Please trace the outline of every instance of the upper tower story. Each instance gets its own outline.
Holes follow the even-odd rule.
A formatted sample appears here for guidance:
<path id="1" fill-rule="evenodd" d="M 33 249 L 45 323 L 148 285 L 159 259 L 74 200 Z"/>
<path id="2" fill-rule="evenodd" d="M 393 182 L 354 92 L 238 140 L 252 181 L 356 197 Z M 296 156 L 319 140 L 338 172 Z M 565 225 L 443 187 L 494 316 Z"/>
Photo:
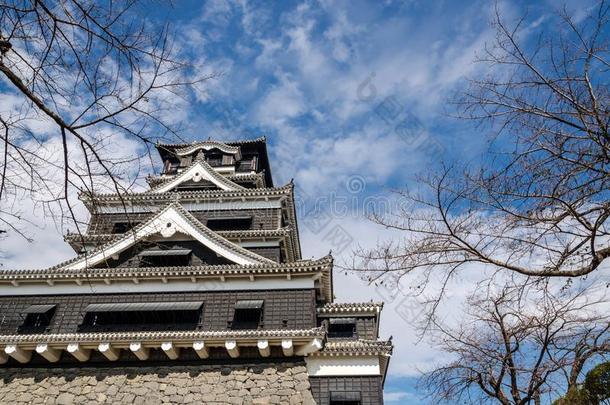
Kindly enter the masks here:
<path id="1" fill-rule="evenodd" d="M 179 175 L 185 171 L 197 161 L 204 161 L 217 172 L 239 185 L 248 188 L 273 188 L 272 175 L 267 151 L 266 138 L 262 137 L 256 139 L 223 143 L 218 141 L 209 140 L 192 143 L 178 144 L 157 144 L 157 148 L 163 164 L 160 176 L 149 177 L 149 184 L 153 187 L 166 179 Z"/>
<path id="2" fill-rule="evenodd" d="M 147 191 L 116 194 L 82 194 L 81 198 L 92 215 L 86 232 L 72 233 L 65 236 L 65 240 L 79 253 L 91 252 L 123 234 L 129 233 L 171 203 L 177 203 L 201 224 L 217 235 L 249 251 L 278 263 L 294 262 L 301 259 L 301 250 L 297 222 L 293 183 L 274 188 L 265 138 L 258 139 L 224 143 L 213 140 L 199 141 L 187 144 L 158 144 L 157 148 L 162 163 L 158 174 L 147 178 L 150 187 Z M 138 260 L 133 261 L 130 257 L 139 257 L 137 252 L 130 251 L 116 261 L 107 260 L 114 266 L 137 266 Z M 203 264 L 223 264 L 213 254 L 201 255 L 195 262 Z"/>

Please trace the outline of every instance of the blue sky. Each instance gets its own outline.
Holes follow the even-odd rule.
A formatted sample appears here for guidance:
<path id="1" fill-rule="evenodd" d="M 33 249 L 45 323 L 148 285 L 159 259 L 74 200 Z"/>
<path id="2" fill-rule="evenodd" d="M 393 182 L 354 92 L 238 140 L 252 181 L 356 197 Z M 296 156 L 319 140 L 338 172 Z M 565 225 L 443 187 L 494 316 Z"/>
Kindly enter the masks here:
<path id="1" fill-rule="evenodd" d="M 338 215 L 339 210 L 331 210 L 327 225 L 321 229 L 306 218 L 307 209 L 301 209 L 300 228 L 305 255 L 320 256 L 332 248 L 339 260 L 349 260 L 351 250 L 360 245 L 371 245 L 388 234 L 368 222 L 361 216 L 362 198 L 387 195 L 387 190 L 412 184 L 417 174 L 426 172 L 442 162 L 476 163 L 487 147 L 487 135 L 470 123 L 451 118 L 455 113 L 449 100 L 466 85 L 466 78 L 486 73 L 483 66 L 473 63 L 476 53 L 494 38 L 489 22 L 494 5 L 488 1 L 361 1 L 261 2 L 212 0 L 202 5 L 198 2 L 179 2 L 173 10 L 163 11 L 179 20 L 179 39 L 192 59 L 201 65 L 205 72 L 223 72 L 221 76 L 206 85 L 189 117 L 191 128 L 185 131 L 186 136 L 232 138 L 267 135 L 276 183 L 283 184 L 293 178 L 305 200 L 322 196 L 346 196 L 357 201 L 350 205 L 351 215 Z M 393 335 L 396 348 L 386 386 L 386 403 L 391 404 L 417 404 L 425 402 L 415 385 L 419 371 L 443 359 L 425 340 L 418 340 L 412 324 L 413 304 L 405 298 L 365 285 L 352 275 L 339 275 L 336 280 L 338 300 L 385 300 L 383 338 Z M 527 28 L 553 29 L 554 18 L 551 14 L 564 4 L 557 2 L 517 2 L 498 2 L 498 7 L 509 21 L 527 12 Z M 344 233 L 346 242 L 337 246 L 331 235 L 338 230 Z M 582 5 L 566 4 L 577 13 L 583 12 Z M 427 136 L 413 137 L 414 128 L 420 128 Z M 458 281 L 454 288 L 458 291 L 464 288 Z"/>
<path id="2" fill-rule="evenodd" d="M 190 137 L 207 136 L 227 138 L 267 135 L 276 183 L 282 184 L 294 178 L 300 192 L 308 198 L 331 195 L 354 197 L 349 182 L 356 181 L 364 185 L 355 198 L 384 195 L 388 189 L 411 184 L 418 173 L 424 173 L 444 161 L 476 162 L 487 146 L 486 136 L 471 124 L 452 118 L 454 111 L 449 99 L 466 85 L 465 78 L 484 74 L 483 67 L 473 63 L 474 55 L 494 38 L 489 22 L 493 3 L 486 1 L 409 1 L 281 2 L 277 3 L 215 0 L 204 4 L 179 2 L 174 10 L 163 10 L 179 21 L 179 38 L 187 53 L 207 72 L 223 72 L 222 76 L 207 84 L 197 98 L 199 102 L 189 115 L 190 128 L 184 132 Z M 425 402 L 415 387 L 418 372 L 443 358 L 425 340 L 419 341 L 410 322 L 412 304 L 377 289 L 367 287 L 353 276 L 337 276 L 337 299 L 385 300 L 383 335 L 393 335 L 396 348 L 386 386 L 387 404 L 413 404 Z M 338 228 L 347 235 L 348 246 L 334 246 L 335 255 L 348 261 L 352 249 L 360 244 L 366 246 L 386 237 L 385 231 L 370 224 L 356 212 L 349 216 L 332 213 L 329 225 L 322 229 L 310 225 L 301 211 L 301 231 L 305 255 L 319 256 L 333 249 L 331 233 Z M 526 10 L 526 2 L 501 2 L 498 6 L 509 20 L 528 12 L 528 23 L 533 27 L 552 24 L 553 17 L 548 14 L 562 5 L 557 2 L 531 2 Z M 412 139 L 412 127 L 423 128 L 427 137 Z"/>
<path id="3" fill-rule="evenodd" d="M 448 100 L 466 86 L 466 78 L 487 73 L 484 67 L 473 62 L 476 53 L 494 38 L 489 22 L 493 4 L 487 1 L 352 1 L 264 2 L 215 0 L 207 1 L 177 1 L 171 8 L 161 1 L 143 12 L 143 17 L 170 24 L 176 36 L 175 47 L 194 64 L 198 73 L 219 73 L 217 77 L 205 83 L 186 100 L 176 100 L 175 120 L 182 123 L 184 139 L 208 138 L 233 139 L 267 136 L 276 186 L 294 179 L 302 199 L 326 197 L 325 205 L 344 196 L 342 209 L 329 210 L 321 227 L 307 220 L 307 209 L 301 210 L 300 225 L 304 256 L 322 256 L 332 249 L 338 260 L 349 260 L 350 251 L 359 245 L 368 246 L 388 236 L 387 231 L 378 228 L 362 217 L 363 200 L 387 195 L 389 189 L 412 185 L 416 175 L 431 170 L 442 162 L 476 163 L 487 147 L 487 134 L 470 123 L 451 118 L 456 113 Z M 386 338 L 393 334 L 396 349 L 386 383 L 387 404 L 425 404 L 415 384 L 419 371 L 443 360 L 425 339 L 419 340 L 410 321 L 417 315 L 417 307 L 385 290 L 367 286 L 353 275 L 337 275 L 335 280 L 338 300 L 386 300 L 381 334 Z M 60 231 L 42 227 L 38 232 L 34 248 L 41 248 L 41 254 L 31 258 L 32 246 L 22 241 L 11 241 L 6 267 L 48 266 L 72 254 L 61 240 Z M 498 7 L 509 20 L 527 13 L 527 29 L 554 29 L 553 12 L 565 3 L 550 1 L 499 2 Z M 580 14 L 585 6 L 574 1 L 567 7 Z M 454 287 L 457 295 L 464 287 L 459 279 Z M 338 230 L 344 238 L 332 238 Z"/>

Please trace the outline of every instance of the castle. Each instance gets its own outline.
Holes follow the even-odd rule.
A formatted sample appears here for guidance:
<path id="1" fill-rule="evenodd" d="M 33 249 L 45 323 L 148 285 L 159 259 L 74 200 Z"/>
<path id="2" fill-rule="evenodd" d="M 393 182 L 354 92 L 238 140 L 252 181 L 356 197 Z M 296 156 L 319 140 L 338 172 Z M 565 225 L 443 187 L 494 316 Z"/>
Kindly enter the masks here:
<path id="1" fill-rule="evenodd" d="M 46 269 L 3 270 L 0 275 L 0 403 L 66 404 L 95 403 L 155 404 L 159 403 L 372 405 L 383 403 L 383 385 L 392 349 L 391 342 L 378 340 L 381 303 L 333 303 L 333 257 L 302 260 L 293 185 L 274 187 L 265 138 L 235 142 L 204 141 L 187 144 L 157 144 L 163 167 L 161 175 L 148 177 L 149 191 L 135 193 L 80 195 L 91 216 L 86 232 L 65 235 L 65 239 L 79 255 L 72 259 Z"/>

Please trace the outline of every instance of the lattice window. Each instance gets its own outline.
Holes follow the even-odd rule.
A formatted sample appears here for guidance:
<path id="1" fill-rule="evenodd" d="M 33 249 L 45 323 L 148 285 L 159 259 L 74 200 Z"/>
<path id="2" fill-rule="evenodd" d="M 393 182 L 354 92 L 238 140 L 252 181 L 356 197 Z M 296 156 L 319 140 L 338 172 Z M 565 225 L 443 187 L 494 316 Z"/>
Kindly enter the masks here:
<path id="1" fill-rule="evenodd" d="M 203 302 L 196 301 L 194 302 L 165 302 L 131 303 L 114 303 L 92 304 L 86 307 L 86 314 L 79 328 L 80 331 L 123 331 L 146 330 L 189 330 L 201 328 Z"/>
<path id="2" fill-rule="evenodd" d="M 44 333 L 50 325 L 56 309 L 56 305 L 32 305 L 24 311 L 25 318 L 23 323 L 19 328 L 20 333 Z"/>
<path id="3" fill-rule="evenodd" d="M 328 338 L 352 338 L 356 337 L 356 322 L 355 318 L 332 318 L 329 320 L 328 333 Z"/>
<path id="4" fill-rule="evenodd" d="M 236 302 L 234 309 L 234 315 L 233 319 L 230 323 L 230 327 L 233 329 L 257 329 L 263 326 L 263 310 L 264 300 L 242 300 Z"/>

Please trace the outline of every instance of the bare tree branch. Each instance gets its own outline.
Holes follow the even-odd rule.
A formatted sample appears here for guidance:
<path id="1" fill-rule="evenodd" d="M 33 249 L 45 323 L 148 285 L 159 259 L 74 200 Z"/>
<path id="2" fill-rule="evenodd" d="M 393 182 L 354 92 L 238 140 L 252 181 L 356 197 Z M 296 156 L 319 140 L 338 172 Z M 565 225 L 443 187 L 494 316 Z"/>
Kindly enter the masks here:
<path id="1" fill-rule="evenodd" d="M 368 273 L 370 281 L 374 282 L 393 272 L 399 279 L 404 277 L 429 279 L 431 274 L 446 281 L 471 264 L 476 263 L 489 270 L 532 277 L 582 277 L 594 273 L 610 260 L 610 96 L 608 84 L 610 77 L 610 51 L 606 34 L 609 29 L 610 5 L 601 0 L 588 17 L 576 23 L 565 11 L 558 12 L 556 30 L 560 33 L 531 32 L 524 18 L 512 25 L 504 20 L 497 8 L 493 22 L 496 32 L 495 42 L 486 48 L 478 60 L 490 74 L 470 80 L 470 86 L 456 102 L 461 118 L 473 120 L 495 134 L 487 158 L 480 167 L 465 167 L 457 163 L 421 177 L 416 191 L 400 191 L 397 195 L 408 208 L 373 216 L 372 221 L 403 233 L 403 239 L 383 243 L 372 249 L 359 249 L 351 269 Z M 531 34 L 521 36 L 527 28 Z"/>
<path id="2" fill-rule="evenodd" d="M 139 174 L 132 171 L 142 167 L 140 160 L 145 157 L 151 162 L 150 146 L 166 136 L 179 137 L 179 125 L 174 118 L 176 103 L 189 98 L 189 91 L 212 76 L 198 76 L 175 48 L 169 26 L 159 26 L 139 16 L 139 2 L 134 0 L 113 1 L 69 0 L 50 2 L 44 0 L 16 1 L 0 3 L 0 75 L 3 79 L 6 97 L 11 97 L 10 109 L 2 112 L 2 153 L 4 157 L 0 190 L 0 219 L 12 229 L 19 229 L 20 216 L 15 201 L 26 196 L 42 206 L 61 224 L 65 222 L 75 225 L 79 234 L 81 225 L 71 204 L 72 198 L 80 192 L 92 193 L 95 188 L 107 188 L 120 193 L 127 191 Z M 139 152 L 134 156 L 117 156 L 117 142 L 132 143 Z"/>

